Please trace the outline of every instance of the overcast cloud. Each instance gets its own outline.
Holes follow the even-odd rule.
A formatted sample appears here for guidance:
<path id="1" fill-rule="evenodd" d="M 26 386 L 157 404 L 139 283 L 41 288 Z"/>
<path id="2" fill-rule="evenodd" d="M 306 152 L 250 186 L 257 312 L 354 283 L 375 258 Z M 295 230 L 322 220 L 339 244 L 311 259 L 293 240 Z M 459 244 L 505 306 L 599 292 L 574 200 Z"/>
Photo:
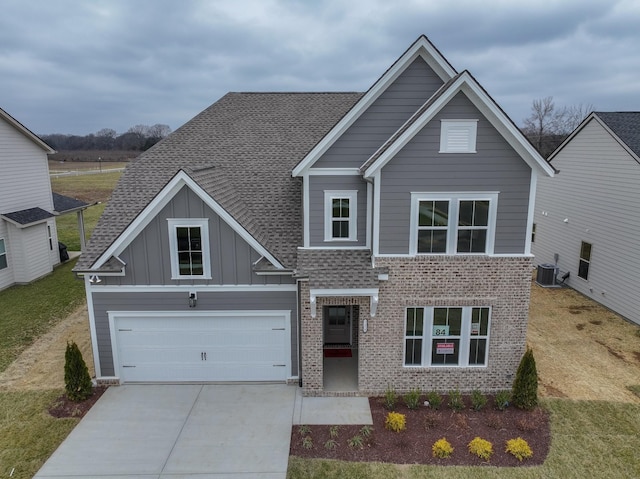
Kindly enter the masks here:
<path id="1" fill-rule="evenodd" d="M 468 69 L 519 126 L 529 113 L 532 99 L 553 96 L 557 106 L 592 104 L 600 111 L 640 110 L 640 2 L 633 0 L 523 0 L 445 1 L 427 0 L 317 0 L 235 0 L 231 1 L 165 0 L 56 1 L 2 0 L 0 23 L 0 106 L 37 134 L 66 133 L 83 135 L 111 127 L 121 134 L 134 125 L 164 123 L 175 129 L 229 91 L 366 91 L 421 33 L 426 35 L 458 71 Z"/>

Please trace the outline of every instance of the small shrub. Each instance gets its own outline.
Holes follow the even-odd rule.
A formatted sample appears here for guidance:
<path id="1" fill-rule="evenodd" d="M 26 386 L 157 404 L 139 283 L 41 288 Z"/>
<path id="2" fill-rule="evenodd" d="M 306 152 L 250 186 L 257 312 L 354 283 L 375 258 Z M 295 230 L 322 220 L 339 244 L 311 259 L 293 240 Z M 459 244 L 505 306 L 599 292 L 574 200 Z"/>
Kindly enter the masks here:
<path id="1" fill-rule="evenodd" d="M 395 391 L 392 387 L 389 386 L 386 390 L 385 392 L 383 402 L 384 400 L 384 407 L 388 410 L 393 411 L 395 408 L 397 401 L 397 395 Z"/>
<path id="2" fill-rule="evenodd" d="M 534 408 L 538 403 L 537 395 L 538 383 L 538 378 L 535 360 L 532 349 L 528 348 L 520 362 L 513 385 L 513 390 L 512 399 L 515 406 L 522 409 L 529 410 Z"/>
<path id="3" fill-rule="evenodd" d="M 336 449 L 337 445 L 337 443 L 335 439 L 330 439 L 326 441 L 324 445 L 325 449 L 329 450 L 333 450 Z"/>
<path id="4" fill-rule="evenodd" d="M 488 461 L 493 453 L 492 443 L 488 441 L 479 437 L 475 437 L 468 445 L 468 449 L 471 454 L 473 454 L 486 461 Z"/>
<path id="5" fill-rule="evenodd" d="M 311 430 L 309 426 L 305 425 L 300 425 L 298 429 L 299 434 L 302 436 L 306 436 L 310 434 Z"/>
<path id="6" fill-rule="evenodd" d="M 388 412 L 385 422 L 385 426 L 386 428 L 396 432 L 400 432 L 406 429 L 406 419 L 404 414 L 393 412 Z"/>
<path id="7" fill-rule="evenodd" d="M 464 402 L 460 390 L 451 390 L 448 395 L 449 399 L 448 401 L 448 405 L 453 411 L 458 412 L 464 409 Z"/>
<path id="8" fill-rule="evenodd" d="M 71 343 L 67 343 L 65 354 L 64 376 L 65 384 L 65 390 L 67 395 L 70 400 L 79 402 L 87 399 L 93 394 L 91 378 L 81 352 L 76 343 L 72 341 Z"/>
<path id="9" fill-rule="evenodd" d="M 426 430 L 428 430 L 438 426 L 439 422 L 439 421 L 435 413 L 430 413 L 425 415 L 424 418 L 424 426 Z"/>
<path id="10" fill-rule="evenodd" d="M 453 423 L 455 427 L 461 430 L 466 430 L 470 428 L 468 421 L 467 416 L 459 414 L 455 414 L 454 416 Z"/>
<path id="11" fill-rule="evenodd" d="M 476 411 L 478 411 L 485 407 L 487 402 L 487 398 L 482 392 L 478 390 L 473 390 L 471 396 L 472 408 Z"/>
<path id="12" fill-rule="evenodd" d="M 435 391 L 430 391 L 426 396 L 430 406 L 432 409 L 437 410 L 439 409 L 442 403 L 442 397 L 439 393 Z"/>
<path id="13" fill-rule="evenodd" d="M 511 454 L 515 457 L 520 461 L 532 457 L 533 453 L 531 449 L 526 440 L 519 437 L 515 439 L 511 439 L 506 442 L 506 447 L 505 451 Z"/>
<path id="14" fill-rule="evenodd" d="M 371 437 L 371 436 L 373 432 L 373 427 L 368 425 L 364 425 L 360 430 L 360 435 L 363 437 L 367 438 Z"/>
<path id="15" fill-rule="evenodd" d="M 313 441 L 311 437 L 312 436 L 305 436 L 302 441 L 302 445 L 304 449 L 312 449 L 313 447 Z"/>
<path id="16" fill-rule="evenodd" d="M 419 406 L 421 393 L 419 389 L 412 390 L 404 396 L 404 401 L 407 407 L 412 410 L 418 409 Z"/>
<path id="17" fill-rule="evenodd" d="M 363 448 L 363 440 L 361 436 L 360 435 L 356 435 L 348 440 L 348 443 L 349 447 L 354 448 Z"/>
<path id="18" fill-rule="evenodd" d="M 520 418 L 516 421 L 516 428 L 523 432 L 530 432 L 535 431 L 538 427 L 537 422 L 537 418 L 528 416 Z"/>
<path id="19" fill-rule="evenodd" d="M 511 392 L 507 390 L 503 390 L 505 391 L 500 391 L 495 395 L 494 400 L 495 408 L 503 412 L 509 405 L 511 398 Z"/>
<path id="20" fill-rule="evenodd" d="M 339 434 L 339 426 L 337 425 L 335 425 L 330 427 L 329 432 L 330 438 L 334 439 L 338 438 Z"/>
<path id="21" fill-rule="evenodd" d="M 497 413 L 493 413 L 487 417 L 486 425 L 491 428 L 494 429 L 498 430 L 503 428 L 504 424 L 502 416 Z"/>
<path id="22" fill-rule="evenodd" d="M 449 458 L 455 449 L 450 444 L 445 438 L 441 438 L 435 442 L 432 446 L 432 451 L 433 457 L 442 458 Z"/>

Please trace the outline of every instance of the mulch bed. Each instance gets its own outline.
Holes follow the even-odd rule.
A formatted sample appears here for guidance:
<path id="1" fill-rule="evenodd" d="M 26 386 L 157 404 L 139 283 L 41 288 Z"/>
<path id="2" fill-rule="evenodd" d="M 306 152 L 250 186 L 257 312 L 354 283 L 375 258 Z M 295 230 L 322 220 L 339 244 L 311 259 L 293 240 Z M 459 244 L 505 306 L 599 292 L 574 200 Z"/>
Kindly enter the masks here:
<path id="1" fill-rule="evenodd" d="M 466 408 L 460 412 L 455 412 L 447 407 L 446 395 L 439 410 L 423 406 L 425 398 L 421 398 L 420 407 L 412 411 L 403 404 L 396 405 L 395 411 L 406 415 L 406 430 L 398 433 L 385 429 L 385 420 L 389 411 L 384 408 L 382 398 L 369 398 L 373 421 L 373 431 L 369 438 L 362 436 L 362 426 L 340 425 L 335 449 L 326 449 L 325 444 L 330 438 L 330 425 L 310 425 L 307 432 L 301 433 L 300 425 L 292 427 L 290 455 L 305 458 L 321 458 L 365 462 L 379 462 L 401 464 L 459 465 L 478 466 L 485 465 L 507 467 L 529 466 L 542 464 L 548 453 L 550 441 L 549 413 L 540 407 L 528 412 L 511 406 L 502 412 L 493 408 L 493 397 L 481 411 L 471 410 L 469 398 L 464 397 Z M 526 439 L 534 456 L 521 462 L 505 450 L 506 441 L 519 437 Z M 493 454 L 488 462 L 468 452 L 468 443 L 477 436 L 493 443 Z M 432 454 L 432 443 L 444 437 L 454 448 L 453 454 L 447 459 L 434 458 Z M 362 447 L 349 445 L 349 440 L 359 434 L 363 441 Z M 307 436 L 311 437 L 312 449 L 305 448 L 302 443 Z"/>
<path id="2" fill-rule="evenodd" d="M 106 391 L 107 387 L 95 387 L 91 396 L 84 401 L 78 402 L 72 401 L 64 394 L 57 398 L 48 410 L 50 415 L 56 418 L 83 418 L 86 414 L 102 395 Z"/>

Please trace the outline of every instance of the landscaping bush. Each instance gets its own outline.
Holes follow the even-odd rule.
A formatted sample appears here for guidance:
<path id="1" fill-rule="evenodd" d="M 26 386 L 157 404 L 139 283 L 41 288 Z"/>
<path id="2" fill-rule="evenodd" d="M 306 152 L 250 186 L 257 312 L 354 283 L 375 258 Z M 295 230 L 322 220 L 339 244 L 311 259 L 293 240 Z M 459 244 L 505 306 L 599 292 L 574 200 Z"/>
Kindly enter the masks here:
<path id="1" fill-rule="evenodd" d="M 533 409 L 538 403 L 537 395 L 538 381 L 537 371 L 532 349 L 528 348 L 520 362 L 513 385 L 512 400 L 515 406 L 522 409 L 529 410 Z"/>
<path id="2" fill-rule="evenodd" d="M 430 391 L 432 392 L 427 393 L 426 397 L 428 402 L 429 402 L 430 407 L 434 409 L 434 410 L 438 410 L 440 408 L 442 401 L 442 397 L 439 393 L 435 391 Z"/>
<path id="3" fill-rule="evenodd" d="M 483 460 L 488 461 L 493 453 L 492 444 L 488 441 L 479 437 L 475 437 L 468 445 L 468 449 L 470 453 L 474 454 Z"/>
<path id="4" fill-rule="evenodd" d="M 390 386 L 386 389 L 384 397 L 384 407 L 389 410 L 394 410 L 397 402 L 397 395 L 394 389 Z"/>
<path id="5" fill-rule="evenodd" d="M 404 414 L 393 412 L 389 412 L 386 419 L 385 424 L 386 428 L 396 432 L 400 432 L 406 429 L 406 419 Z"/>
<path id="6" fill-rule="evenodd" d="M 503 390 L 505 391 L 500 391 L 495 395 L 494 400 L 495 408 L 503 412 L 508 406 L 511 399 L 511 392 L 507 390 Z"/>
<path id="7" fill-rule="evenodd" d="M 404 396 L 404 402 L 408 408 L 413 410 L 419 407 L 421 393 L 419 389 L 412 390 Z"/>
<path id="8" fill-rule="evenodd" d="M 534 455 L 527 441 L 519 437 L 515 439 L 511 439 L 506 442 L 506 447 L 505 451 L 510 453 L 520 461 L 526 458 L 528 459 Z"/>
<path id="9" fill-rule="evenodd" d="M 87 367 L 80 350 L 75 342 L 67 343 L 65 355 L 64 377 L 65 383 L 65 390 L 67 395 L 70 400 L 79 402 L 85 400 L 91 396 L 93 392 L 92 387 L 92 382 Z"/>
<path id="10" fill-rule="evenodd" d="M 434 457 L 442 458 L 446 458 L 450 457 L 454 450 L 450 443 L 445 438 L 441 438 L 434 443 L 432 447 L 432 453 Z"/>
<path id="11" fill-rule="evenodd" d="M 485 395 L 480 391 L 478 390 L 473 390 L 471 396 L 471 400 L 473 409 L 477 411 L 481 410 L 486 404 L 487 403 L 487 399 Z"/>
<path id="12" fill-rule="evenodd" d="M 448 398 L 449 396 L 448 405 L 453 411 L 458 412 L 465 408 L 463 398 L 461 394 L 460 390 L 453 390 L 449 391 Z"/>

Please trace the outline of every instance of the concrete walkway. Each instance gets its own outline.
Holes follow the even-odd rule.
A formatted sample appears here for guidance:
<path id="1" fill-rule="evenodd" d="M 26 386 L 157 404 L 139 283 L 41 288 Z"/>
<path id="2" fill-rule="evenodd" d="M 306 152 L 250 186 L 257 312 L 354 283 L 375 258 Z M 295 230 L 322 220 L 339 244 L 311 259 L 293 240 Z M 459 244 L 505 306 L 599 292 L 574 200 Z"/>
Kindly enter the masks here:
<path id="1" fill-rule="evenodd" d="M 129 385 L 109 388 L 34 477 L 40 479 L 84 478 L 105 479 L 143 478 L 201 479 L 244 478 L 282 479 L 286 477 L 292 424 L 349 424 L 371 424 L 371 415 L 366 398 L 303 398 L 298 387 L 280 384 L 240 385 Z"/>

